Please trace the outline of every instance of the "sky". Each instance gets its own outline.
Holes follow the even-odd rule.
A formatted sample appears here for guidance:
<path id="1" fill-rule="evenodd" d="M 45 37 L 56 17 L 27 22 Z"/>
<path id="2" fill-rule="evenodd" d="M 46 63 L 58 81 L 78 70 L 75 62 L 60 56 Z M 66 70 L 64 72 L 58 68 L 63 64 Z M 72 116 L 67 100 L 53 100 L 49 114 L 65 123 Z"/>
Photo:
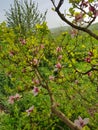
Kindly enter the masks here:
<path id="1" fill-rule="evenodd" d="M 66 25 L 59 17 L 56 13 L 57 12 L 55 12 L 51 9 L 53 6 L 51 2 L 51 0 L 31 0 L 34 1 L 37 3 L 38 3 L 38 7 L 39 11 L 44 13 L 47 9 L 48 10 L 46 18 L 47 24 L 49 28 L 54 28 L 55 27 L 62 26 Z M 15 0 L 0 0 L 0 23 L 4 21 L 5 19 L 6 21 L 5 11 L 8 11 L 10 9 L 10 5 L 14 3 L 12 2 Z M 66 3 L 66 7 L 63 8 L 66 9 L 69 7 L 69 3 Z M 57 1 L 59 0 L 55 0 Z"/>
<path id="2" fill-rule="evenodd" d="M 34 2 L 38 3 L 38 7 L 39 11 L 44 13 L 47 9 L 48 11 L 46 17 L 47 24 L 49 28 L 53 28 L 57 27 L 66 26 L 67 24 L 62 21 L 56 13 L 57 12 L 55 12 L 51 9 L 53 6 L 51 0 L 33 0 L 31 1 L 36 1 Z M 0 0 L 0 22 L 4 21 L 5 19 L 6 21 L 5 11 L 8 11 L 10 9 L 10 5 L 13 4 L 14 0 Z M 62 7 L 63 12 L 63 14 L 65 9 L 67 11 L 70 6 L 70 5 L 67 0 L 65 0 L 65 2 Z M 60 0 L 54 0 L 58 2 Z M 31 0 L 29 0 L 27 0 L 29 1 Z M 98 20 L 97 21 L 98 23 Z"/>

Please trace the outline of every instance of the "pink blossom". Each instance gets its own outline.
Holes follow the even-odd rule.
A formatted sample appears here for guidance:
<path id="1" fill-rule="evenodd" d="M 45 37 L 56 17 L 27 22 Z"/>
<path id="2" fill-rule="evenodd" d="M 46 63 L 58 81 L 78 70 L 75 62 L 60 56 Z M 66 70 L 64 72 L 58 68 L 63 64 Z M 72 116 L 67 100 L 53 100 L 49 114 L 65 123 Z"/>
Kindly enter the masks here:
<path id="1" fill-rule="evenodd" d="M 45 47 L 42 43 L 40 46 L 41 49 L 44 49 Z"/>
<path id="2" fill-rule="evenodd" d="M 93 52 L 91 51 L 89 51 L 88 54 L 90 57 L 93 56 Z"/>
<path id="3" fill-rule="evenodd" d="M 86 118 L 82 119 L 79 115 L 78 120 L 77 118 L 74 122 L 74 124 L 80 128 L 81 129 L 87 124 L 89 123 L 89 118 Z"/>
<path id="4" fill-rule="evenodd" d="M 78 31 L 75 29 L 73 29 L 73 31 L 72 29 L 70 33 L 72 38 L 76 36 L 77 36 Z"/>
<path id="5" fill-rule="evenodd" d="M 16 55 L 15 54 L 15 52 L 14 51 L 10 51 L 9 55 L 12 56 Z"/>
<path id="6" fill-rule="evenodd" d="M 16 101 L 20 99 L 21 97 L 17 92 L 15 96 L 10 96 L 8 100 L 9 103 L 12 104 L 15 102 L 16 99 Z"/>
<path id="7" fill-rule="evenodd" d="M 55 66 L 56 68 L 61 69 L 62 67 L 62 65 L 58 62 Z"/>
<path id="8" fill-rule="evenodd" d="M 26 44 L 26 40 L 24 39 L 20 39 L 21 44 L 25 45 Z"/>
<path id="9" fill-rule="evenodd" d="M 75 21 L 78 22 L 82 22 L 83 20 L 83 13 L 79 12 L 81 13 L 75 15 Z"/>
<path id="10" fill-rule="evenodd" d="M 36 65 L 38 65 L 38 61 L 35 57 L 33 60 L 33 64 Z"/>
<path id="11" fill-rule="evenodd" d="M 96 3 L 93 5 L 97 8 L 98 7 L 98 3 Z"/>
<path id="12" fill-rule="evenodd" d="M 90 57 L 86 57 L 88 58 L 85 58 L 85 61 L 89 63 L 91 62 L 91 58 Z"/>
<path id="13" fill-rule="evenodd" d="M 92 14 L 95 14 L 96 10 L 94 6 L 90 5 L 89 7 L 89 11 L 94 13 Z"/>
<path id="14" fill-rule="evenodd" d="M 57 52 L 61 52 L 62 51 L 62 47 L 57 47 L 56 50 Z"/>
<path id="15" fill-rule="evenodd" d="M 89 77 L 93 74 L 90 72 L 87 73 Z"/>
<path id="16" fill-rule="evenodd" d="M 34 86 L 33 91 L 32 91 L 34 96 L 37 96 L 39 91 L 39 88 Z"/>
<path id="17" fill-rule="evenodd" d="M 18 100 L 22 97 L 17 93 L 16 94 L 14 97 L 14 99 Z"/>
<path id="18" fill-rule="evenodd" d="M 54 76 L 49 76 L 49 80 L 53 81 L 54 80 Z"/>
<path id="19" fill-rule="evenodd" d="M 10 96 L 8 100 L 9 103 L 12 104 L 14 103 L 15 97 L 14 96 Z"/>
<path id="20" fill-rule="evenodd" d="M 40 81 L 38 79 L 34 79 L 32 80 L 34 84 L 39 85 L 40 83 Z"/>
<path id="21" fill-rule="evenodd" d="M 58 58 L 58 60 L 61 60 L 62 59 L 62 55 L 59 55 Z"/>
<path id="22" fill-rule="evenodd" d="M 31 107 L 25 111 L 28 113 L 28 117 L 31 113 L 32 111 L 33 113 L 34 107 L 34 106 Z"/>
<path id="23" fill-rule="evenodd" d="M 96 10 L 95 15 L 96 18 L 98 15 L 98 10 Z"/>
<path id="24" fill-rule="evenodd" d="M 84 0 L 82 0 L 82 2 L 80 6 L 87 7 L 89 2 Z"/>

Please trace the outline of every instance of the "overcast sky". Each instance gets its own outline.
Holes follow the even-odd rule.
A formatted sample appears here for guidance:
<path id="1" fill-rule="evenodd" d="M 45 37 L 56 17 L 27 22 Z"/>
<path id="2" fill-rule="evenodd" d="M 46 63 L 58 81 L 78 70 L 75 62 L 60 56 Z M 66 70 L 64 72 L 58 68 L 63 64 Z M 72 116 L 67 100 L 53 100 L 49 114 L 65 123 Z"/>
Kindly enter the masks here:
<path id="1" fill-rule="evenodd" d="M 62 21 L 56 13 L 57 12 L 52 11 L 51 8 L 53 7 L 51 1 L 49 0 L 31 0 L 37 2 L 39 6 L 38 5 L 39 11 L 44 12 L 47 10 L 48 10 L 47 17 L 46 18 L 49 29 L 50 28 L 61 26 L 66 25 L 63 21 L 62 23 Z M 5 20 L 6 20 L 5 14 L 5 10 L 8 11 L 10 7 L 11 3 L 12 5 L 14 0 L 0 0 L 0 22 L 1 22 Z M 69 5 L 67 2 L 66 4 L 67 5 L 63 8 L 66 9 L 70 6 Z M 57 1 L 59 0 L 55 0 Z"/>

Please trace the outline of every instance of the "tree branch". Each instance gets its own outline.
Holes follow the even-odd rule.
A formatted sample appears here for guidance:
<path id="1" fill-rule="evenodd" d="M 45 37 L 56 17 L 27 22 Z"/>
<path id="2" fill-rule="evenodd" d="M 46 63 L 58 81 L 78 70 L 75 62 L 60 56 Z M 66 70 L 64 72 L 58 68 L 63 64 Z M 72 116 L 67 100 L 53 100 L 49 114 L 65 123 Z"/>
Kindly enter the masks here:
<path id="1" fill-rule="evenodd" d="M 60 10 L 59 10 L 62 5 L 62 4 L 59 5 L 58 3 L 59 7 L 59 9 L 57 5 L 57 8 L 53 0 L 51 0 L 55 9 L 55 10 L 59 16 L 63 21 L 69 25 L 74 28 L 82 31 L 87 33 L 91 36 L 97 40 L 98 40 L 98 35 L 97 35 L 87 28 L 88 26 L 92 25 L 91 24 L 95 19 L 95 17 L 91 23 L 90 21 L 90 25 L 89 23 L 87 27 L 85 27 L 78 26 L 69 21 L 64 15 L 64 14 L 61 13 Z M 60 1 L 62 2 L 62 0 L 59 1 L 60 4 Z"/>

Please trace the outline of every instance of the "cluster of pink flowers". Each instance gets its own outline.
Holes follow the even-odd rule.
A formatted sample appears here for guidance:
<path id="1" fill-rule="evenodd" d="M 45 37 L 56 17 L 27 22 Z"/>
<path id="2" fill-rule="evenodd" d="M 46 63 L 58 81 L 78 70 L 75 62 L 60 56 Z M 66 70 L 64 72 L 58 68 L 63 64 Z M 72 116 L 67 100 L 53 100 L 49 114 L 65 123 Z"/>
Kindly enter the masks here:
<path id="1" fill-rule="evenodd" d="M 77 118 L 74 122 L 74 124 L 80 128 L 81 129 L 86 125 L 89 123 L 89 118 L 85 118 L 83 120 L 79 115 L 78 120 Z"/>
<path id="2" fill-rule="evenodd" d="M 8 101 L 11 105 L 12 104 L 15 102 L 16 99 L 16 101 L 20 99 L 21 97 L 17 92 L 16 95 L 12 96 L 9 97 Z"/>
<path id="3" fill-rule="evenodd" d="M 33 113 L 34 107 L 33 105 L 32 107 L 31 107 L 28 109 L 26 111 L 28 115 L 28 117 L 31 113 L 32 111 Z"/>

